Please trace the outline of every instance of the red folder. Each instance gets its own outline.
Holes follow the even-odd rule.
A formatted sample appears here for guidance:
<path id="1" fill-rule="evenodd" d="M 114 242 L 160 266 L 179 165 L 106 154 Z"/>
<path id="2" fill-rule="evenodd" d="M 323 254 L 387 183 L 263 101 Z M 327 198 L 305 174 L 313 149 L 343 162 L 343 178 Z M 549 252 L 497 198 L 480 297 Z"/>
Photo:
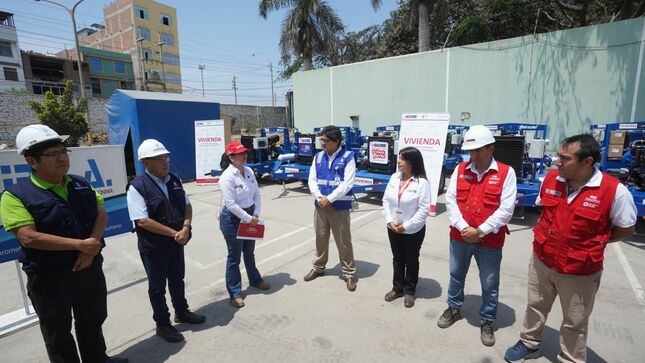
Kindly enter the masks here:
<path id="1" fill-rule="evenodd" d="M 238 229 L 237 234 L 237 239 L 248 240 L 259 240 L 264 238 L 265 227 L 262 221 L 254 226 L 249 224 L 241 222 Z"/>

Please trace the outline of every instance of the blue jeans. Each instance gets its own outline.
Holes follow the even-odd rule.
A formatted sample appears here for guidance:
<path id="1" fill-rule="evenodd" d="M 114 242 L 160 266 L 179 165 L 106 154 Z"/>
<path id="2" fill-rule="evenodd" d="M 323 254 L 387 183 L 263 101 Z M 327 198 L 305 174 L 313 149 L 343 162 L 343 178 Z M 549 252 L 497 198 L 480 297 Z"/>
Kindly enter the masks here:
<path id="1" fill-rule="evenodd" d="M 226 241 L 228 250 L 226 269 L 226 286 L 231 299 L 240 297 L 242 289 L 240 268 L 239 267 L 242 254 L 243 256 L 249 282 L 253 286 L 260 284 L 262 282 L 262 278 L 256 266 L 254 254 L 255 240 L 243 240 L 237 239 L 237 231 L 241 220 L 225 208 L 223 208 L 220 218 L 220 228 Z M 246 211 L 252 213 L 253 207 Z"/>
<path id="2" fill-rule="evenodd" d="M 187 311 L 188 305 L 185 296 L 185 286 L 184 281 L 185 271 L 184 252 L 183 247 L 179 247 L 172 252 L 167 252 L 156 254 L 140 254 L 148 279 L 148 292 L 153 311 L 153 318 L 158 326 L 166 326 L 171 325 L 169 310 L 166 303 L 165 293 L 166 291 L 166 281 L 168 281 L 168 288 L 175 313 L 181 313 Z"/>
<path id="3" fill-rule="evenodd" d="M 496 320 L 499 292 L 499 283 L 500 267 L 502 256 L 502 248 L 489 248 L 483 247 L 476 243 L 474 244 L 462 242 L 451 239 L 450 244 L 450 259 L 449 263 L 450 275 L 447 303 L 450 307 L 459 309 L 462 307 L 464 299 L 464 288 L 466 276 L 470 265 L 471 258 L 474 255 L 479 270 L 479 274 L 482 292 L 482 304 L 480 308 L 480 315 L 481 319 L 492 321 Z"/>

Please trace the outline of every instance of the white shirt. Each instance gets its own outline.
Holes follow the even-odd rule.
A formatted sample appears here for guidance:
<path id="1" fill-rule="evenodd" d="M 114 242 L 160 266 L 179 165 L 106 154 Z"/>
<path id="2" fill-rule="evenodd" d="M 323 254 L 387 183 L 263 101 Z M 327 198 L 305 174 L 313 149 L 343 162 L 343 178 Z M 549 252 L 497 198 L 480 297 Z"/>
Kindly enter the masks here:
<path id="1" fill-rule="evenodd" d="M 253 213 L 255 216 L 259 216 L 261 207 L 260 192 L 253 170 L 248 167 L 244 166 L 244 176 L 242 176 L 239 169 L 232 165 L 230 165 L 222 174 L 218 183 L 221 191 L 222 199 L 222 206 L 239 218 L 243 223 L 250 223 L 252 219 L 252 215 L 248 214 L 243 208 L 248 208 L 255 205 Z"/>
<path id="2" fill-rule="evenodd" d="M 327 199 L 332 203 L 343 197 L 352 190 L 356 172 L 356 165 L 353 156 L 346 164 L 344 170 L 344 180 L 338 185 L 334 191 L 327 196 Z M 315 200 L 323 196 L 320 191 L 318 184 L 318 181 L 316 169 L 316 161 L 319 154 L 316 154 L 309 172 L 308 185 L 311 193 Z M 343 152 L 347 151 L 339 147 L 329 158 L 328 167 L 331 167 L 334 160 L 342 149 Z M 319 153 L 323 153 L 326 151 L 322 151 Z"/>
<path id="3" fill-rule="evenodd" d="M 426 221 L 429 214 L 429 207 L 431 202 L 430 189 L 430 183 L 424 178 L 411 178 L 407 188 L 402 192 L 400 204 L 398 200 L 399 189 L 401 184 L 401 173 L 397 172 L 391 176 L 382 198 L 383 208 L 382 213 L 386 223 L 396 222 L 395 210 L 400 209 L 403 213 L 402 222 L 406 234 L 413 234 L 418 232 L 426 225 Z M 405 181 L 403 185 L 405 188 Z"/>
<path id="4" fill-rule="evenodd" d="M 135 187 L 131 186 L 128 189 L 126 197 L 129 216 L 131 221 L 134 221 L 150 217 L 149 216 L 147 209 L 146 201 L 136 189 Z M 146 168 L 145 173 L 152 178 L 152 179 L 168 199 L 168 192 L 166 183 L 170 180 L 170 176 L 167 174 L 163 181 L 150 173 Z M 186 206 L 190 204 L 189 196 L 186 194 L 185 199 Z"/>
<path id="5" fill-rule="evenodd" d="M 474 228 L 479 228 L 485 235 L 491 233 L 497 233 L 499 229 L 508 224 L 513 214 L 516 202 L 517 184 L 515 170 L 509 166 L 508 173 L 502 187 L 502 192 L 500 198 L 500 205 L 496 211 L 483 223 L 478 226 L 471 226 Z M 452 226 L 461 231 L 469 226 L 458 207 L 456 197 L 458 173 L 458 166 L 452 174 L 446 196 L 446 204 L 448 217 Z M 482 173 L 478 172 L 473 163 L 467 168 L 477 175 L 477 181 L 480 182 L 487 172 L 491 170 L 499 170 L 497 162 L 493 158 L 487 170 Z"/>
<path id="6" fill-rule="evenodd" d="M 614 199 L 611 208 L 609 217 L 612 224 L 620 228 L 627 228 L 636 224 L 637 214 L 637 210 L 633 198 L 631 194 L 625 185 L 618 183 Z M 569 205 L 584 187 L 599 187 L 602 180 L 602 174 L 596 167 L 594 173 L 587 183 L 574 192 L 567 196 L 567 202 Z M 539 194 L 536 200 L 536 205 L 541 205 L 541 199 Z M 564 178 L 557 176 L 556 179 L 561 182 L 567 182 Z"/>

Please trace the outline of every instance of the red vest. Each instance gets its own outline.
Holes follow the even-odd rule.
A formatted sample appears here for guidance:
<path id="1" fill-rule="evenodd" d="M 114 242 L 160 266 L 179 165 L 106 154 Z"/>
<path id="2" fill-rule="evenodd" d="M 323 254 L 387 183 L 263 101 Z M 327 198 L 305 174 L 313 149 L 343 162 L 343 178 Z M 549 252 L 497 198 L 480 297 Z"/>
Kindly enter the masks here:
<path id="1" fill-rule="evenodd" d="M 497 161 L 498 170 L 491 169 L 485 174 L 480 182 L 477 181 L 477 174 L 466 168 L 471 164 L 466 162 L 458 164 L 457 185 L 456 199 L 458 207 L 464 219 L 470 226 L 477 227 L 487 220 L 500 206 L 502 189 L 509 170 L 509 166 Z M 503 246 L 506 234 L 509 234 L 508 228 L 504 226 L 496 233 L 490 233 L 484 236 L 483 240 L 479 245 L 490 248 L 500 248 Z M 464 241 L 459 230 L 451 226 L 450 238 L 459 241 Z"/>
<path id="2" fill-rule="evenodd" d="M 534 235 L 533 250 L 535 256 L 541 260 L 544 264 L 560 273 L 576 275 L 589 275 L 602 270 L 604 257 L 604 250 L 610 238 L 612 225 L 609 216 L 619 180 L 603 173 L 601 182 L 599 187 L 584 187 L 569 205 L 567 202 L 567 183 L 556 180 L 558 174 L 557 170 L 552 170 L 547 175 L 542 185 L 540 195 L 542 207 L 542 212 L 539 220 L 533 231 Z"/>

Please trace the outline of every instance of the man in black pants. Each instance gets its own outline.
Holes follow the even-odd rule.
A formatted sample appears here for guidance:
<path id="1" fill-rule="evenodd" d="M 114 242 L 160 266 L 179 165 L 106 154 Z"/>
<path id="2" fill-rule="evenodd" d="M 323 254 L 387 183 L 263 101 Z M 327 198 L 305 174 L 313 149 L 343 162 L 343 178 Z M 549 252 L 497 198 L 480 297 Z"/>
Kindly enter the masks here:
<path id="1" fill-rule="evenodd" d="M 66 174 L 69 170 L 69 152 L 64 143 L 68 136 L 61 136 L 45 125 L 29 125 L 20 130 L 16 139 L 19 154 L 24 156 L 32 171 L 30 178 L 23 179 L 6 190 L 2 196 L 0 207 L 5 229 L 17 236 L 21 246 L 20 260 L 28 278 L 28 293 L 40 321 L 40 325 L 50 362 L 79 362 L 76 344 L 70 331 L 73 311 L 78 348 L 83 362 L 128 362 L 123 358 L 107 357 L 102 325 L 107 316 L 106 298 L 107 292 L 105 279 L 102 269 L 103 258 L 100 252 L 105 245 L 102 236 L 108 220 L 101 196 L 82 177 Z"/>
<path id="2" fill-rule="evenodd" d="M 171 325 L 169 312 L 166 302 L 165 293 L 167 280 L 175 315 L 175 323 L 199 324 L 205 322 L 205 316 L 193 313 L 189 310 L 185 295 L 184 276 L 185 272 L 184 255 L 184 248 L 191 236 L 192 207 L 178 177 L 169 172 L 170 153 L 158 140 L 148 139 L 142 142 L 138 149 L 138 157 L 146 167 L 145 173 L 136 177 L 128 187 L 127 198 L 130 219 L 135 222 L 139 250 L 148 279 L 149 287 L 148 291 L 153 311 L 153 318 L 156 324 L 156 334 L 168 342 L 180 342 L 184 340 L 183 335 Z"/>

